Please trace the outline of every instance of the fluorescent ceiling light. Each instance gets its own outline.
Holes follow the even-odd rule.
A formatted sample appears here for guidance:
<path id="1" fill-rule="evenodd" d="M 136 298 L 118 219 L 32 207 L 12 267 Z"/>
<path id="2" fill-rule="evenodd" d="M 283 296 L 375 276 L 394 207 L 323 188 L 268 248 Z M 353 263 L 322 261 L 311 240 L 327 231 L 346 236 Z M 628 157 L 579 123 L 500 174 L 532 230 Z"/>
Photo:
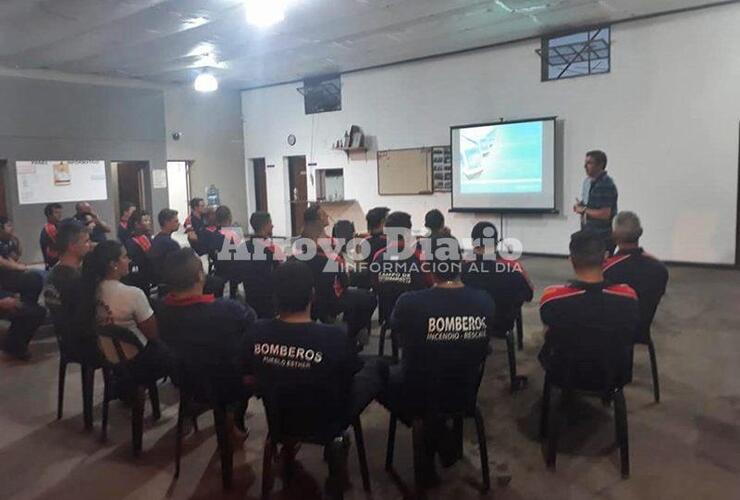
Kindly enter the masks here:
<path id="1" fill-rule="evenodd" d="M 218 81 L 215 76 L 211 73 L 207 71 L 202 71 L 196 78 L 194 82 L 194 89 L 199 92 L 212 92 L 218 90 Z"/>
<path id="2" fill-rule="evenodd" d="M 284 20 L 288 0 L 246 0 L 245 4 L 247 21 L 251 24 L 260 27 L 268 27 L 278 23 Z"/>

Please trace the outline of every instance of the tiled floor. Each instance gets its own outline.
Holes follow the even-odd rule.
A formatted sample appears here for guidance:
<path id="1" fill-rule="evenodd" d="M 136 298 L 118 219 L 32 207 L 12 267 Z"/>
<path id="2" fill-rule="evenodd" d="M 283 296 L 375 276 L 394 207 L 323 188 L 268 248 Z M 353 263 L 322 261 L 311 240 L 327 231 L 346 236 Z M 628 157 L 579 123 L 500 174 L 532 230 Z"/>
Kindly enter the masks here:
<path id="1" fill-rule="evenodd" d="M 525 308 L 525 350 L 519 357 L 521 372 L 530 376 L 530 387 L 513 397 L 508 392 L 504 344 L 496 343 L 479 396 L 486 422 L 494 488 L 487 498 L 510 499 L 732 499 L 740 496 L 740 272 L 675 267 L 671 269 L 671 283 L 654 325 L 663 394 L 660 405 L 653 404 L 647 353 L 642 347 L 636 353 L 635 383 L 626 389 L 633 474 L 629 480 L 620 480 L 611 414 L 599 402 L 581 401 L 562 439 L 557 472 L 547 471 L 536 434 L 542 373 L 535 359 L 543 334 L 535 305 Z M 0 361 L 0 499 L 97 500 L 257 498 L 260 490 L 261 452 L 266 427 L 260 403 L 251 404 L 248 421 L 252 434 L 236 457 L 235 488 L 226 495 L 221 489 L 215 437 L 209 416 L 202 417 L 200 433 L 187 436 L 181 478 L 173 483 L 174 426 L 176 414 L 176 396 L 169 386 L 162 387 L 163 419 L 155 424 L 147 421 L 143 455 L 135 461 L 130 454 L 130 425 L 125 407 L 113 404 L 108 444 L 98 441 L 103 380 L 96 380 L 96 428 L 92 434 L 82 431 L 79 371 L 72 367 L 68 375 L 65 419 L 55 421 L 58 358 L 54 339 L 48 332 L 32 344 L 33 360 L 29 365 Z M 400 499 L 412 482 L 409 430 L 399 426 L 396 461 L 400 483 L 383 471 L 388 416 L 379 405 L 372 405 L 363 416 L 373 491 L 370 496 L 362 492 L 355 453 L 350 456 L 354 486 L 346 498 Z M 429 493 L 431 498 L 479 498 L 477 454 L 471 440 L 466 446 L 467 459 L 442 473 L 443 485 Z M 319 498 L 326 470 L 319 450 L 306 447 L 299 456 L 306 471 L 287 492 L 278 483 L 273 498 Z M 533 258 L 524 261 L 540 292 L 545 285 L 564 281 L 570 275 L 566 260 Z M 472 423 L 466 425 L 466 442 L 474 437 Z"/>

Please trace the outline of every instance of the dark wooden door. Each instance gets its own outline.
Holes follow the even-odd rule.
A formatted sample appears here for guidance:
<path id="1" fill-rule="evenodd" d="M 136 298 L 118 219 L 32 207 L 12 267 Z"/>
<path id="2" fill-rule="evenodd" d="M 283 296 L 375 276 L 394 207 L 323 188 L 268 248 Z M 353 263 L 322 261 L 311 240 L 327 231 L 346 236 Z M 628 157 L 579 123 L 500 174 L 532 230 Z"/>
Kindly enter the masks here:
<path id="1" fill-rule="evenodd" d="M 253 168 L 255 205 L 257 211 L 268 211 L 267 189 L 266 176 L 266 167 L 264 158 L 258 158 L 253 160 Z"/>
<path id="2" fill-rule="evenodd" d="M 292 236 L 299 236 L 303 228 L 303 216 L 308 206 L 307 195 L 307 185 L 306 162 L 305 156 L 297 156 L 295 157 L 289 157 L 288 161 L 289 173 L 289 183 L 291 206 L 291 224 Z"/>
<path id="3" fill-rule="evenodd" d="M 137 208 L 142 209 L 145 201 L 142 190 L 142 180 L 143 170 L 147 165 L 139 162 L 119 162 L 117 166 L 118 196 L 119 208 L 123 202 L 130 202 L 135 204 Z"/>

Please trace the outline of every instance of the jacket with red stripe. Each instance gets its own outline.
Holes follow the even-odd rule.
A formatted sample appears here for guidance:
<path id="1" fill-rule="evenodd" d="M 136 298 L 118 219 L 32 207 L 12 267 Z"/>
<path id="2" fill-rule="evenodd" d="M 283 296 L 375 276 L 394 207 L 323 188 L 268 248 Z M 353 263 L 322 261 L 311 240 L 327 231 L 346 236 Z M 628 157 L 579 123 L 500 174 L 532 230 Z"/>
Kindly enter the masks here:
<path id="1" fill-rule="evenodd" d="M 627 285 L 621 284 L 614 285 L 607 282 L 591 283 L 573 281 L 566 285 L 546 287 L 540 302 L 540 316 L 546 327 L 545 343 L 539 355 L 540 361 L 555 383 L 563 384 L 570 375 L 579 388 L 598 390 L 603 388 L 623 385 L 631 379 L 631 353 L 639 318 L 637 292 Z"/>
<path id="2" fill-rule="evenodd" d="M 57 263 L 59 256 L 57 249 L 55 247 L 57 235 L 57 224 L 47 223 L 43 228 L 40 234 L 40 245 L 45 264 L 47 268 L 51 268 Z"/>
<path id="3" fill-rule="evenodd" d="M 152 239 L 150 235 L 145 234 L 139 235 L 132 235 L 127 241 L 125 245 L 128 255 L 132 263 L 138 270 L 139 276 L 143 283 L 153 284 L 155 280 L 151 262 L 148 257 L 152 244 Z"/>
<path id="4" fill-rule="evenodd" d="M 656 258 L 646 252 L 640 248 L 625 251 L 621 250 L 613 257 L 607 260 L 604 265 L 604 278 L 612 282 L 629 284 L 636 292 L 639 298 L 640 316 L 640 321 L 637 340 L 643 343 L 650 342 L 650 328 L 658 306 L 665 292 L 669 276 L 666 266 Z"/>
<path id="5" fill-rule="evenodd" d="M 349 284 L 349 278 L 347 274 L 344 260 L 340 254 L 334 253 L 327 254 L 320 244 L 317 244 L 317 251 L 312 257 L 304 262 L 311 268 L 314 277 L 315 287 L 315 295 L 312 307 L 312 318 L 321 319 L 331 316 L 336 316 L 341 310 L 340 299 Z M 305 250 L 300 248 L 299 252 Z"/>
<path id="6" fill-rule="evenodd" d="M 370 269 L 371 283 L 378 296 L 380 321 L 388 321 L 398 298 L 406 291 L 426 289 L 434 283 L 420 246 L 416 245 L 414 251 L 409 257 L 403 258 L 393 256 L 394 251 L 403 250 L 404 246 L 402 240 L 400 243 L 392 242 L 380 250 L 374 255 Z"/>

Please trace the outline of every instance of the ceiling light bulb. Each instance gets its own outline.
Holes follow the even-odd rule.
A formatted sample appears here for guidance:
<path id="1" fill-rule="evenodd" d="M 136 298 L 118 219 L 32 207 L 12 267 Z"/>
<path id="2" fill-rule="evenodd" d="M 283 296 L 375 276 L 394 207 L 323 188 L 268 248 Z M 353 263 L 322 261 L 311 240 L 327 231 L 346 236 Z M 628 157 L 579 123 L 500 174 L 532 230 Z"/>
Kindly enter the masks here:
<path id="1" fill-rule="evenodd" d="M 218 90 L 218 81 L 214 75 L 207 71 L 204 71 L 197 76 L 194 82 L 194 89 L 199 92 L 212 92 Z"/>
<path id="2" fill-rule="evenodd" d="M 284 20 L 287 0 L 246 0 L 246 17 L 248 22 L 253 25 L 260 27 L 268 27 L 278 23 Z"/>

